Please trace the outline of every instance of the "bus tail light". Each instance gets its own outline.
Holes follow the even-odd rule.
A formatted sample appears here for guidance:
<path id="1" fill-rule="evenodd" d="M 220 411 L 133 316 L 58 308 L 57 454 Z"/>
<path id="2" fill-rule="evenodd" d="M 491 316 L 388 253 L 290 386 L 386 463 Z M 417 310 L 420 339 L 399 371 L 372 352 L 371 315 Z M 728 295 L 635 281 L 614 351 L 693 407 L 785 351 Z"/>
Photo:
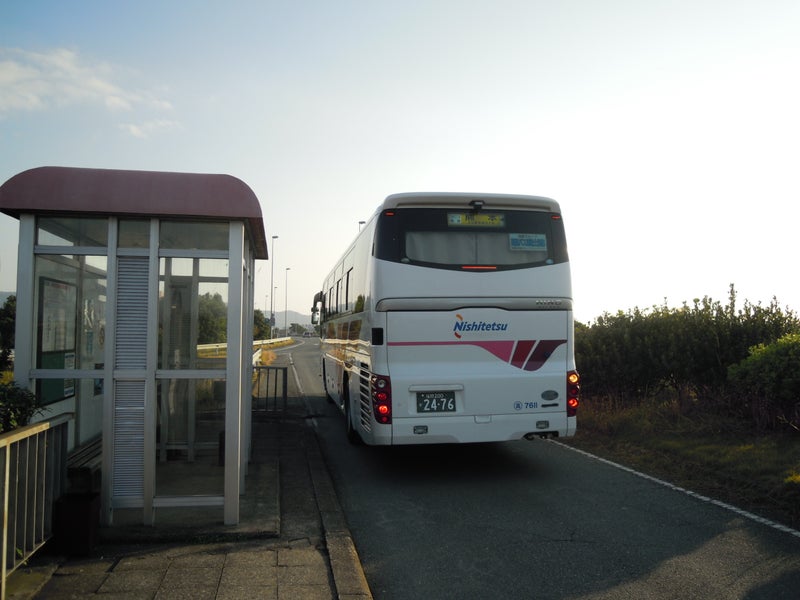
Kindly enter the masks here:
<path id="1" fill-rule="evenodd" d="M 381 424 L 392 424 L 392 408 L 391 387 L 390 378 L 387 376 L 373 375 L 370 381 L 371 395 L 374 415 L 377 422 Z"/>
<path id="2" fill-rule="evenodd" d="M 579 407 L 580 385 L 580 377 L 577 371 L 572 370 L 567 373 L 567 416 L 570 417 L 576 416 L 578 405 Z"/>

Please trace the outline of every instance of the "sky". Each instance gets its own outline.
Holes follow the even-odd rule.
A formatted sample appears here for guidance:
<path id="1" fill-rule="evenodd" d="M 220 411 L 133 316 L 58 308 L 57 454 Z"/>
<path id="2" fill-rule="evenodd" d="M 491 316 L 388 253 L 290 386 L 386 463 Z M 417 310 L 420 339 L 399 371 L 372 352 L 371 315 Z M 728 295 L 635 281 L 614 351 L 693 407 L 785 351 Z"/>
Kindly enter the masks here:
<path id="1" fill-rule="evenodd" d="M 391 193 L 425 191 L 516 193 L 546 196 L 559 201 L 568 235 L 576 319 L 588 323 L 604 313 L 663 305 L 676 306 L 706 296 L 725 302 L 732 283 L 740 298 L 800 310 L 800 279 L 797 275 L 800 178 L 800 3 L 795 0 L 492 0 L 428 0 L 82 1 L 4 0 L 0 5 L 0 183 L 31 167 L 60 166 L 231 174 L 249 185 L 260 200 L 272 260 L 257 262 L 256 309 L 268 306 L 271 286 L 276 313 L 287 308 L 307 314 L 326 273 L 383 199 Z M 16 289 L 17 220 L 0 214 L 0 291 Z"/>

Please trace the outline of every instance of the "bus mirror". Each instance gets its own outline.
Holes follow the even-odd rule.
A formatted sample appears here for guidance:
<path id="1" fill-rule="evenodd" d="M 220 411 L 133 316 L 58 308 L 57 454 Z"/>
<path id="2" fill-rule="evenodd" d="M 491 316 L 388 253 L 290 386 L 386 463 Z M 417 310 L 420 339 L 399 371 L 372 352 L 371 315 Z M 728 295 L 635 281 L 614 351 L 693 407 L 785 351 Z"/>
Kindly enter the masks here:
<path id="1" fill-rule="evenodd" d="M 311 319 L 312 324 L 318 324 L 320 320 L 319 317 L 319 306 L 324 300 L 324 295 L 322 292 L 318 292 L 314 297 L 313 302 L 311 309 L 312 314 Z"/>

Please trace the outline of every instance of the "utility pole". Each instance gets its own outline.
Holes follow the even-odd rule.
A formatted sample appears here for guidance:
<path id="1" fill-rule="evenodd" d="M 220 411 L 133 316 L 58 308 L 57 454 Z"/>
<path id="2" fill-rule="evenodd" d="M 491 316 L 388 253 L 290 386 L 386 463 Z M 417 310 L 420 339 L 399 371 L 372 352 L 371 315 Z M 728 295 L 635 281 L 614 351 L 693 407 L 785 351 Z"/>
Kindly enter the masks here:
<path id="1" fill-rule="evenodd" d="M 271 266 L 270 293 L 270 314 L 269 318 L 270 328 L 270 339 L 274 338 L 274 327 L 275 323 L 274 312 L 274 289 L 273 285 L 275 260 L 274 251 L 274 242 L 279 237 L 275 234 L 272 238 L 272 247 L 270 256 Z"/>
<path id="2" fill-rule="evenodd" d="M 284 325 L 285 331 L 285 336 L 288 337 L 288 273 L 291 267 L 286 267 L 285 274 L 285 321 Z"/>

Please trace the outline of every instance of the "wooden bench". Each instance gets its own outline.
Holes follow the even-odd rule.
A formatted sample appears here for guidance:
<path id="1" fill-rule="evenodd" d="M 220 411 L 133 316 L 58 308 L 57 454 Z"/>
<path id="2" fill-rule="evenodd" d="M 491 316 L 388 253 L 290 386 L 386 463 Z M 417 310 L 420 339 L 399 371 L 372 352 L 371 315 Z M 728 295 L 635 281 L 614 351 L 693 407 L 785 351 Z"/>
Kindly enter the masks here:
<path id="1" fill-rule="evenodd" d="M 100 492 L 101 482 L 102 454 L 102 437 L 98 437 L 74 449 L 67 458 L 67 471 L 68 483 L 67 492 L 80 494 Z"/>

